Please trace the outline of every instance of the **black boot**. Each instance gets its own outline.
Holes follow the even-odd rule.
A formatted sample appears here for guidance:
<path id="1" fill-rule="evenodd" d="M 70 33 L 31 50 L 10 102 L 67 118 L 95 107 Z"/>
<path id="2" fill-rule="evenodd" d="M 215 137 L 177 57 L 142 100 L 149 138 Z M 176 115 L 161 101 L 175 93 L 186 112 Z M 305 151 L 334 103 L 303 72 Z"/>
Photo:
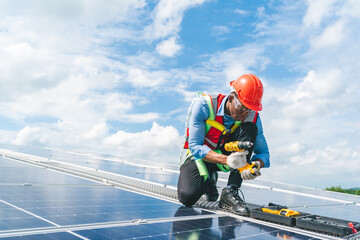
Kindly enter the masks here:
<path id="1" fill-rule="evenodd" d="M 218 174 L 215 170 L 214 172 L 209 173 L 210 189 L 208 193 L 206 195 L 207 200 L 210 201 L 216 201 L 218 199 L 219 195 L 216 184 L 217 184 Z"/>
<path id="2" fill-rule="evenodd" d="M 249 216 L 250 214 L 249 210 L 246 206 L 246 203 L 239 197 L 238 192 L 238 188 L 234 187 L 228 187 L 230 186 L 223 188 L 219 203 L 219 208 L 227 209 L 238 215 L 245 216 Z"/>

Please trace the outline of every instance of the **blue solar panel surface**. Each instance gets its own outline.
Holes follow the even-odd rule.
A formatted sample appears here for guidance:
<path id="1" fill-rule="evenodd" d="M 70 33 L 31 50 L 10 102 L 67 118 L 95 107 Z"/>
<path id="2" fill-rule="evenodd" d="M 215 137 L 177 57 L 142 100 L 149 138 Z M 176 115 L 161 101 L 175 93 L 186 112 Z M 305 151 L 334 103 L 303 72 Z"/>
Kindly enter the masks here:
<path id="1" fill-rule="evenodd" d="M 59 232 L 51 232 L 43 234 L 35 233 L 21 237 L 20 234 L 9 239 L 127 239 L 140 238 L 171 239 L 181 239 L 189 237 L 197 237 L 209 239 L 228 239 L 237 238 L 260 239 L 309 239 L 308 236 L 256 223 L 240 220 L 236 218 L 214 214 L 208 211 L 195 208 L 185 208 L 179 204 L 136 193 L 39 167 L 0 157 L 0 238 L 7 237 L 10 230 L 22 230 L 26 231 L 30 229 L 56 227 L 60 228 Z M 346 204 L 327 199 L 334 195 L 326 193 L 324 199 L 303 195 L 294 195 L 291 191 L 301 191 L 302 188 L 307 195 L 315 192 L 304 188 L 292 186 L 288 188 L 289 192 L 279 192 L 267 187 L 271 185 L 267 182 L 264 189 L 245 185 L 242 188 L 247 201 L 261 205 L 270 202 L 286 205 L 297 210 L 360 222 L 359 206 L 355 204 Z M 133 177 L 175 185 L 177 180 L 177 173 L 157 169 L 138 166 L 133 166 L 122 163 L 96 158 L 55 151 L 21 147 L 21 151 L 44 157 L 85 166 L 90 166 Z M 123 225 L 115 227 L 96 227 L 90 226 L 88 230 L 78 230 L 70 231 L 61 229 L 67 226 L 93 224 L 125 221 L 130 222 L 135 219 L 166 219 L 158 222 L 145 222 L 138 224 Z M 195 219 L 178 219 L 185 216 L 195 217 Z M 337 198 L 343 201 L 349 200 L 342 195 Z M 359 203 L 359 198 L 351 198 L 354 202 Z M 284 185 L 279 184 L 275 186 L 284 189 Z M 197 216 L 206 217 L 197 219 Z M 163 176 L 164 171 L 168 174 Z M 225 184 L 219 182 L 220 186 Z"/>
<path id="2" fill-rule="evenodd" d="M 93 182 L 53 171 L 31 166 L 5 159 L 2 159 L 2 167 L 0 171 L 1 176 L 10 176 L 12 185 L 4 184 L 0 185 L 0 194 L 1 200 L 61 225 L 82 224 L 109 221 L 119 221 L 124 220 L 168 217 L 172 217 L 179 206 L 173 203 L 115 188 L 105 185 L 97 185 Z M 21 184 L 24 180 L 23 175 L 28 183 L 30 179 L 33 186 L 25 186 Z M 19 175 L 19 165 L 24 165 Z"/>
<path id="3" fill-rule="evenodd" d="M 161 239 L 271 239 L 309 239 L 309 237 L 287 231 L 283 231 L 266 226 L 249 222 L 243 222 L 231 217 L 221 217 L 217 218 L 212 218 L 192 220 L 150 224 L 146 225 L 132 226 L 118 228 L 82 231 L 76 232 L 88 238 L 95 239 L 127 239 L 142 238 Z"/>
<path id="4" fill-rule="evenodd" d="M 31 154 L 42 157 L 83 166 L 124 175 L 127 176 L 133 177 L 174 186 L 177 184 L 178 174 L 176 173 L 164 170 L 165 169 L 172 169 L 176 170 L 179 166 L 170 164 L 158 163 L 154 163 L 152 168 L 126 164 L 124 161 L 131 163 L 135 161 L 133 159 L 100 155 L 71 153 L 63 151 L 54 150 L 37 147 L 18 146 L 10 145 L 0 145 L 3 148 L 25 153 Z M 137 160 L 136 163 L 146 163 L 146 165 L 150 166 L 149 161 Z"/>
<path id="5" fill-rule="evenodd" d="M 8 237 L 0 238 L 4 240 L 9 239 L 15 240 L 13 239 L 26 240 L 37 240 L 42 239 L 61 240 L 77 240 L 81 239 L 81 238 L 70 233 L 64 232 L 59 232 L 61 233 L 56 233 L 38 234 L 24 236 Z"/>

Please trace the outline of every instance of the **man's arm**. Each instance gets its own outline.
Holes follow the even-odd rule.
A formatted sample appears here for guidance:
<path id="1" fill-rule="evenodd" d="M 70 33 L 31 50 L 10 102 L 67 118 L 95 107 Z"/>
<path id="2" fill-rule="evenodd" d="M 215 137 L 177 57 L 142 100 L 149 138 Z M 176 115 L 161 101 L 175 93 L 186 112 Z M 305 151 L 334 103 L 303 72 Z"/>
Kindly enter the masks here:
<path id="1" fill-rule="evenodd" d="M 208 146 L 204 145 L 205 133 L 206 129 L 206 125 L 205 123 L 209 116 L 209 109 L 205 99 L 200 97 L 194 103 L 191 110 L 191 116 L 189 124 L 189 149 L 195 158 L 199 158 L 203 159 L 211 150 Z"/>
<path id="2" fill-rule="evenodd" d="M 189 147 L 190 151 L 194 156 L 196 158 L 200 158 L 208 162 L 214 163 L 227 164 L 227 156 L 222 154 L 217 153 L 212 150 L 206 145 L 204 145 L 205 134 L 206 128 L 206 123 L 205 123 L 209 116 L 209 109 L 205 99 L 203 98 L 198 98 L 194 103 L 192 109 L 191 117 L 189 125 Z"/>
<path id="3" fill-rule="evenodd" d="M 255 141 L 254 148 L 254 154 L 251 160 L 252 161 L 259 161 L 260 163 L 260 167 L 266 167 L 264 168 L 270 167 L 270 159 L 269 161 L 270 156 L 268 146 L 265 138 L 263 132 L 262 122 L 261 121 L 260 117 L 259 115 L 256 124 L 258 129 L 258 133 Z"/>
<path id="4" fill-rule="evenodd" d="M 208 162 L 219 164 L 223 164 L 226 165 L 227 163 L 227 158 L 228 156 L 214 152 L 212 149 L 211 151 L 209 151 L 203 159 L 204 160 Z"/>

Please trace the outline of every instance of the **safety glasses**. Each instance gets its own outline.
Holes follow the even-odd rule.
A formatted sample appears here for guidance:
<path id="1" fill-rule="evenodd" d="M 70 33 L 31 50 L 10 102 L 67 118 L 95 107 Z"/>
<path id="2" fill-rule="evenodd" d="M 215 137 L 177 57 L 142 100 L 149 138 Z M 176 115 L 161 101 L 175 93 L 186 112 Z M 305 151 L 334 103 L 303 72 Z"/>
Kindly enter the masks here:
<path id="1" fill-rule="evenodd" d="M 240 101 L 237 97 L 238 96 L 234 96 L 235 101 L 234 99 L 235 107 L 236 111 L 239 112 L 239 113 L 244 115 L 249 113 L 251 110 L 245 107 Z"/>

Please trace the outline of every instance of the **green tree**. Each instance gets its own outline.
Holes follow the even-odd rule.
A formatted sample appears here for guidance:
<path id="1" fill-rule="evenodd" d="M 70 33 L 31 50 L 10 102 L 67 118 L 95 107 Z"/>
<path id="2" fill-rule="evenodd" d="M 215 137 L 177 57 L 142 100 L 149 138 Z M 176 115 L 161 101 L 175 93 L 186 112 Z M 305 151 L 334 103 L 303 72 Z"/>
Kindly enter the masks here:
<path id="1" fill-rule="evenodd" d="M 356 195 L 360 195 L 360 189 L 344 189 L 340 186 L 330 186 L 332 187 L 327 187 L 325 190 L 338 192 L 350 194 Z"/>

